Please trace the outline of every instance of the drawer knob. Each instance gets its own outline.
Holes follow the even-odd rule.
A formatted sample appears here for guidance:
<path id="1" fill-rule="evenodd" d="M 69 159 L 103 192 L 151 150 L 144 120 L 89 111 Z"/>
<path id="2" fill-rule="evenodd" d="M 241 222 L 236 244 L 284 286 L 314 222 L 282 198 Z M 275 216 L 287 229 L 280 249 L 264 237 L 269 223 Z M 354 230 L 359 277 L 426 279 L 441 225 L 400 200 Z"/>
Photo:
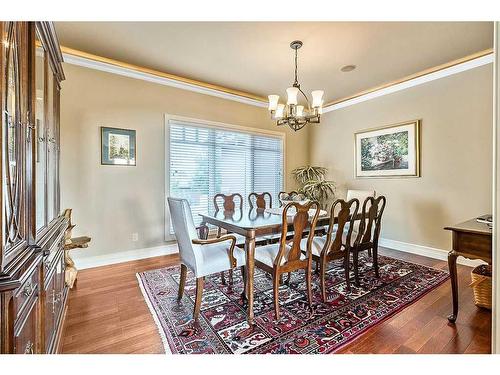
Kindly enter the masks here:
<path id="1" fill-rule="evenodd" d="M 34 354 L 34 346 L 32 342 L 31 341 L 27 341 L 29 342 L 27 343 L 25 349 L 24 354 Z"/>
<path id="2" fill-rule="evenodd" d="M 31 296 L 35 288 L 31 283 L 32 282 L 28 282 L 26 286 L 24 287 L 23 291 L 23 295 L 27 298 Z"/>

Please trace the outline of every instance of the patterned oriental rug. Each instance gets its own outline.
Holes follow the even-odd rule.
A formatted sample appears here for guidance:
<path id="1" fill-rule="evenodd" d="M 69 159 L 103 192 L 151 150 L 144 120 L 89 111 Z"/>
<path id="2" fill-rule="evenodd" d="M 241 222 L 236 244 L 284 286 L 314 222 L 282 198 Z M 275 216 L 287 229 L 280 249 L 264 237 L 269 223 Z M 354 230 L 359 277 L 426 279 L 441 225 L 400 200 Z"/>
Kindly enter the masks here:
<path id="1" fill-rule="evenodd" d="M 177 299 L 180 266 L 147 271 L 137 274 L 141 289 L 159 330 L 166 353 L 201 353 L 234 354 L 289 353 L 308 354 L 331 353 L 358 337 L 367 330 L 408 306 L 449 278 L 447 272 L 379 255 L 380 279 L 375 278 L 370 259 L 360 256 L 360 272 L 361 284 L 358 289 L 351 283 L 351 293 L 346 293 L 342 264 L 331 264 L 327 274 L 328 303 L 323 303 L 320 296 L 319 277 L 313 273 L 313 310 L 309 309 L 307 301 L 305 275 L 303 271 L 293 272 L 289 285 L 280 286 L 280 305 L 281 317 L 279 321 L 274 320 L 272 281 L 266 273 L 256 269 L 254 278 L 255 294 L 254 299 L 255 325 L 251 330 L 246 320 L 246 303 L 240 296 L 243 288 L 243 280 L 239 269 L 234 269 L 234 286 L 222 285 L 219 274 L 206 278 L 200 317 L 197 323 L 192 319 L 195 290 L 195 281 L 192 274 L 188 272 L 184 296 L 180 303 Z"/>

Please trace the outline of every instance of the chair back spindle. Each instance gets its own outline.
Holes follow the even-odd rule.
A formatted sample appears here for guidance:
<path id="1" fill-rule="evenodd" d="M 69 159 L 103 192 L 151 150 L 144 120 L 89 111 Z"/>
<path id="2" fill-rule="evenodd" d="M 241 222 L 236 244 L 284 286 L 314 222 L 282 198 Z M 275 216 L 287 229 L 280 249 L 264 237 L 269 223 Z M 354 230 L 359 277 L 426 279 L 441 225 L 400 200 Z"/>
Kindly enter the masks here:
<path id="1" fill-rule="evenodd" d="M 330 214 L 330 223 L 327 234 L 327 239 L 325 245 L 326 249 L 323 250 L 324 256 L 343 251 L 349 251 L 351 244 L 351 238 L 355 221 L 360 204 L 358 199 L 354 198 L 348 201 L 338 199 L 332 204 Z M 337 217 L 337 225 L 335 233 L 333 234 L 335 217 Z M 337 207 L 340 207 L 337 213 Z M 347 233 L 344 232 L 347 228 Z"/>
<path id="2" fill-rule="evenodd" d="M 271 208 L 272 206 L 272 197 L 270 193 L 269 192 L 257 193 L 254 192 L 249 194 L 248 198 L 249 206 L 252 210 L 253 208 L 262 209 Z"/>
<path id="3" fill-rule="evenodd" d="M 219 202 L 222 200 L 222 208 L 226 211 L 234 211 L 237 209 L 242 209 L 243 205 L 243 198 L 241 194 L 237 193 L 227 195 L 221 193 L 214 195 L 213 201 L 214 207 L 216 211 L 220 211 L 221 207 Z M 235 201 L 235 198 L 237 198 L 238 202 Z"/>
<path id="4" fill-rule="evenodd" d="M 276 266 L 280 265 L 282 267 L 295 262 L 300 262 L 301 252 L 302 254 L 301 243 L 305 230 L 310 227 L 308 236 L 306 253 L 308 259 L 312 256 L 312 252 L 311 248 L 317 221 L 319 216 L 320 210 L 319 202 L 315 201 L 311 201 L 304 205 L 294 202 L 289 203 L 283 208 L 282 225 L 282 229 L 279 252 L 274 261 L 274 265 Z M 287 237 L 289 221 L 288 211 L 293 208 L 297 211 L 293 217 L 292 225 L 294 234 L 292 239 L 287 243 Z M 310 209 L 314 209 L 315 211 L 312 217 L 308 214 Z M 285 260 L 285 264 L 282 264 L 283 256 Z"/>
<path id="5" fill-rule="evenodd" d="M 369 197 L 363 202 L 362 213 L 358 235 L 356 242 L 363 243 L 374 242 L 378 242 L 378 237 L 380 233 L 382 215 L 385 208 L 386 202 L 385 196 L 380 196 L 376 198 Z"/>

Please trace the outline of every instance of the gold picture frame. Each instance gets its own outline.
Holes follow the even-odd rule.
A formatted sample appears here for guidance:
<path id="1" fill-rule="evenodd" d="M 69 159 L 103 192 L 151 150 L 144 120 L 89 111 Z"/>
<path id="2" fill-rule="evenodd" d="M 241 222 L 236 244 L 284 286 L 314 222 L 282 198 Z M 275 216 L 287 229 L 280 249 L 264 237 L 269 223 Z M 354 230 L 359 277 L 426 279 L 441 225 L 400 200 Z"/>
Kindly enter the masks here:
<path id="1" fill-rule="evenodd" d="M 355 178 L 396 178 L 421 177 L 420 145 L 421 129 L 421 120 L 412 120 L 359 131 L 354 134 L 354 174 Z"/>

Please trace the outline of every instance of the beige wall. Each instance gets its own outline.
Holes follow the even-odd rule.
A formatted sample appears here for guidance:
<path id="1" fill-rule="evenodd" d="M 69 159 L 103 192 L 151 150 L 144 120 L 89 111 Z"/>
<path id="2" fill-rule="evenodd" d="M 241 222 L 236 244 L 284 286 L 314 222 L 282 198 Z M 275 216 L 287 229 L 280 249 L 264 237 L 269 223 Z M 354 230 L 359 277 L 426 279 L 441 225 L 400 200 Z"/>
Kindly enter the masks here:
<path id="1" fill-rule="evenodd" d="M 389 239 L 441 249 L 449 249 L 451 244 L 450 233 L 443 230 L 444 226 L 469 219 L 478 215 L 491 212 L 492 150 L 492 64 L 484 66 L 329 113 L 324 115 L 321 125 L 311 128 L 309 140 L 310 164 L 329 167 L 330 177 L 338 183 L 338 196 L 344 197 L 346 189 L 373 189 L 387 197 L 387 206 L 383 221 L 382 237 Z M 421 150 L 422 178 L 385 179 L 354 179 L 354 135 L 356 131 L 414 119 L 422 119 Z"/>
<path id="2" fill-rule="evenodd" d="M 294 187 L 288 171 L 307 162 L 308 132 L 304 131 L 295 134 L 289 129 L 276 127 L 270 120 L 266 109 L 112 74 L 66 64 L 65 68 L 66 80 L 63 84 L 61 103 L 61 190 L 62 207 L 73 207 L 73 220 L 76 225 L 75 234 L 87 234 L 93 238 L 89 249 L 74 252 L 78 258 L 164 245 L 164 193 L 165 189 L 164 154 L 164 114 L 166 113 L 262 129 L 283 131 L 286 135 L 286 187 Z M 137 167 L 100 166 L 100 126 L 121 127 L 137 130 Z M 138 232 L 139 240 L 132 243 L 133 232 Z"/>

